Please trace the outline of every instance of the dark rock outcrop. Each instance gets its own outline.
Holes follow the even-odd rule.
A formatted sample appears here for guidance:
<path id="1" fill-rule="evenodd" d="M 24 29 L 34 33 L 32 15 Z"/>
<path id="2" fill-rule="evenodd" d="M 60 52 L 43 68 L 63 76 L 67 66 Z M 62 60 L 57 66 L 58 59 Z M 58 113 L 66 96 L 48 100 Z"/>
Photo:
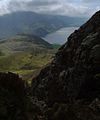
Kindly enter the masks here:
<path id="1" fill-rule="evenodd" d="M 98 11 L 95 15 L 77 30 L 69 36 L 68 41 L 68 42 L 63 45 L 58 51 L 54 59 L 51 64 L 44 68 L 40 73 L 35 79 L 33 79 L 32 87 L 33 91 L 33 95 L 38 97 L 39 100 L 41 100 L 45 101 L 48 106 L 52 106 L 56 103 L 62 104 L 63 103 L 69 105 L 69 103 L 72 104 L 78 103 L 77 101 L 85 101 L 80 103 L 84 105 L 86 101 L 87 105 L 88 106 L 96 99 L 100 99 L 100 11 Z M 92 119 L 93 117 L 90 116 L 89 119 Z M 72 120 L 76 120 L 74 116 L 74 119 L 69 119 Z M 79 103 L 77 107 L 81 106 Z M 84 119 L 85 120 L 89 120 L 87 119 L 83 117 Z M 86 107 L 86 109 L 89 109 L 89 107 Z M 84 120 L 82 118 L 78 120 Z M 95 118 L 93 120 L 95 119 L 97 120 L 98 119 L 94 117 Z"/>
<path id="2" fill-rule="evenodd" d="M 40 113 L 40 111 L 38 107 L 34 104 L 33 106 L 33 103 L 31 101 L 31 99 L 27 93 L 28 93 L 26 88 L 27 88 L 25 83 L 18 75 L 8 72 L 10 73 L 0 73 L 0 120 L 35 120 Z"/>

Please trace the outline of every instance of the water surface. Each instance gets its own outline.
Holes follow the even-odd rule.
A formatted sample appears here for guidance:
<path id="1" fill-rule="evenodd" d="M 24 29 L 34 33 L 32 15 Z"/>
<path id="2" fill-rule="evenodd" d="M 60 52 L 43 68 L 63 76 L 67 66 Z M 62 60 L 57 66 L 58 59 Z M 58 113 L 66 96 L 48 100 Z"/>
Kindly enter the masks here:
<path id="1" fill-rule="evenodd" d="M 52 44 L 56 44 L 54 43 L 59 44 L 64 44 L 67 40 L 68 36 L 72 33 L 77 29 L 79 28 L 77 27 L 65 27 L 67 28 L 62 28 L 53 33 L 49 34 L 44 37 L 45 40 Z"/>

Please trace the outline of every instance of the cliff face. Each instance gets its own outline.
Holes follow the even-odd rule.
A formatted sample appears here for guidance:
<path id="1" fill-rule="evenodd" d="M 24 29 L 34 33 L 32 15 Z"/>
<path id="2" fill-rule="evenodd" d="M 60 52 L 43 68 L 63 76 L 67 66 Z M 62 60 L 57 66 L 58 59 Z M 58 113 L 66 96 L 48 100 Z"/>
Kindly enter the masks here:
<path id="1" fill-rule="evenodd" d="M 44 68 L 40 73 L 33 81 L 32 85 L 33 91 L 33 95 L 38 97 L 39 100 L 43 100 L 49 105 L 51 105 L 55 103 L 55 102 L 60 103 L 67 103 L 71 102 L 72 103 L 77 100 L 82 100 L 84 99 L 89 101 L 89 102 L 95 99 L 96 98 L 100 98 L 100 11 L 98 11 L 95 15 L 77 30 L 69 36 L 68 41 L 68 42 L 63 45 L 58 51 L 54 59 L 51 64 Z"/>

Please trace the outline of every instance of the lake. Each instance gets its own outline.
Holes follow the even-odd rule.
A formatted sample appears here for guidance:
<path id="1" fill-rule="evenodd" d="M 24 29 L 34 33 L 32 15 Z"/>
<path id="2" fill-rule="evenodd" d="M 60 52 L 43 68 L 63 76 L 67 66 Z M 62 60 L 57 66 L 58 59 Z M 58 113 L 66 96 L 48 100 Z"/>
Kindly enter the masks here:
<path id="1" fill-rule="evenodd" d="M 79 28 L 77 27 L 65 27 L 67 28 L 62 28 L 53 33 L 46 35 L 43 39 L 47 41 L 52 44 L 56 44 L 54 43 L 59 44 L 64 44 L 67 40 L 68 36 L 72 33 L 77 29 Z"/>

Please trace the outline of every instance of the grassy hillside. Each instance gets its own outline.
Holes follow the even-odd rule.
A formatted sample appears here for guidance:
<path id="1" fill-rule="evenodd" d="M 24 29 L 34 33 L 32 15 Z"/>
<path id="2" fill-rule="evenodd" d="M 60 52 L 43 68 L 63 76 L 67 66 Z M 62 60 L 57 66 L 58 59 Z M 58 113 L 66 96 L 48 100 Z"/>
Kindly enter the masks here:
<path id="1" fill-rule="evenodd" d="M 17 73 L 21 75 L 23 77 L 24 77 L 25 80 L 30 78 L 30 74 L 34 75 L 33 74 L 33 72 L 36 73 L 34 72 L 40 69 L 50 61 L 51 61 L 51 60 L 53 53 L 52 51 L 47 51 L 46 53 L 38 54 L 35 55 L 31 53 L 27 52 L 22 52 L 13 54 L 6 56 L 4 56 L 0 57 L 0 71 L 5 71 L 3 72 L 11 71 L 15 73 Z"/>
<path id="2" fill-rule="evenodd" d="M 52 57 L 58 48 L 57 45 L 52 45 L 48 43 L 42 39 L 35 36 L 29 35 L 18 35 L 13 37 L 8 39 L 9 40 L 2 40 L 0 43 L 0 71 L 5 72 L 9 71 L 20 74 L 21 77 L 26 80 L 30 80 L 33 75 L 35 76 L 42 67 L 51 61 Z"/>
<path id="3" fill-rule="evenodd" d="M 39 52 L 39 50 L 42 51 L 40 50 L 51 49 L 52 47 L 53 46 L 39 37 L 33 35 L 25 34 L 19 34 L 21 35 L 17 35 L 13 37 L 6 39 L 2 39 L 0 42 L 0 49 L 1 53 L 9 54 L 19 52 L 23 52 L 27 51 L 25 52 L 31 52 L 29 51 L 34 52 Z"/>

